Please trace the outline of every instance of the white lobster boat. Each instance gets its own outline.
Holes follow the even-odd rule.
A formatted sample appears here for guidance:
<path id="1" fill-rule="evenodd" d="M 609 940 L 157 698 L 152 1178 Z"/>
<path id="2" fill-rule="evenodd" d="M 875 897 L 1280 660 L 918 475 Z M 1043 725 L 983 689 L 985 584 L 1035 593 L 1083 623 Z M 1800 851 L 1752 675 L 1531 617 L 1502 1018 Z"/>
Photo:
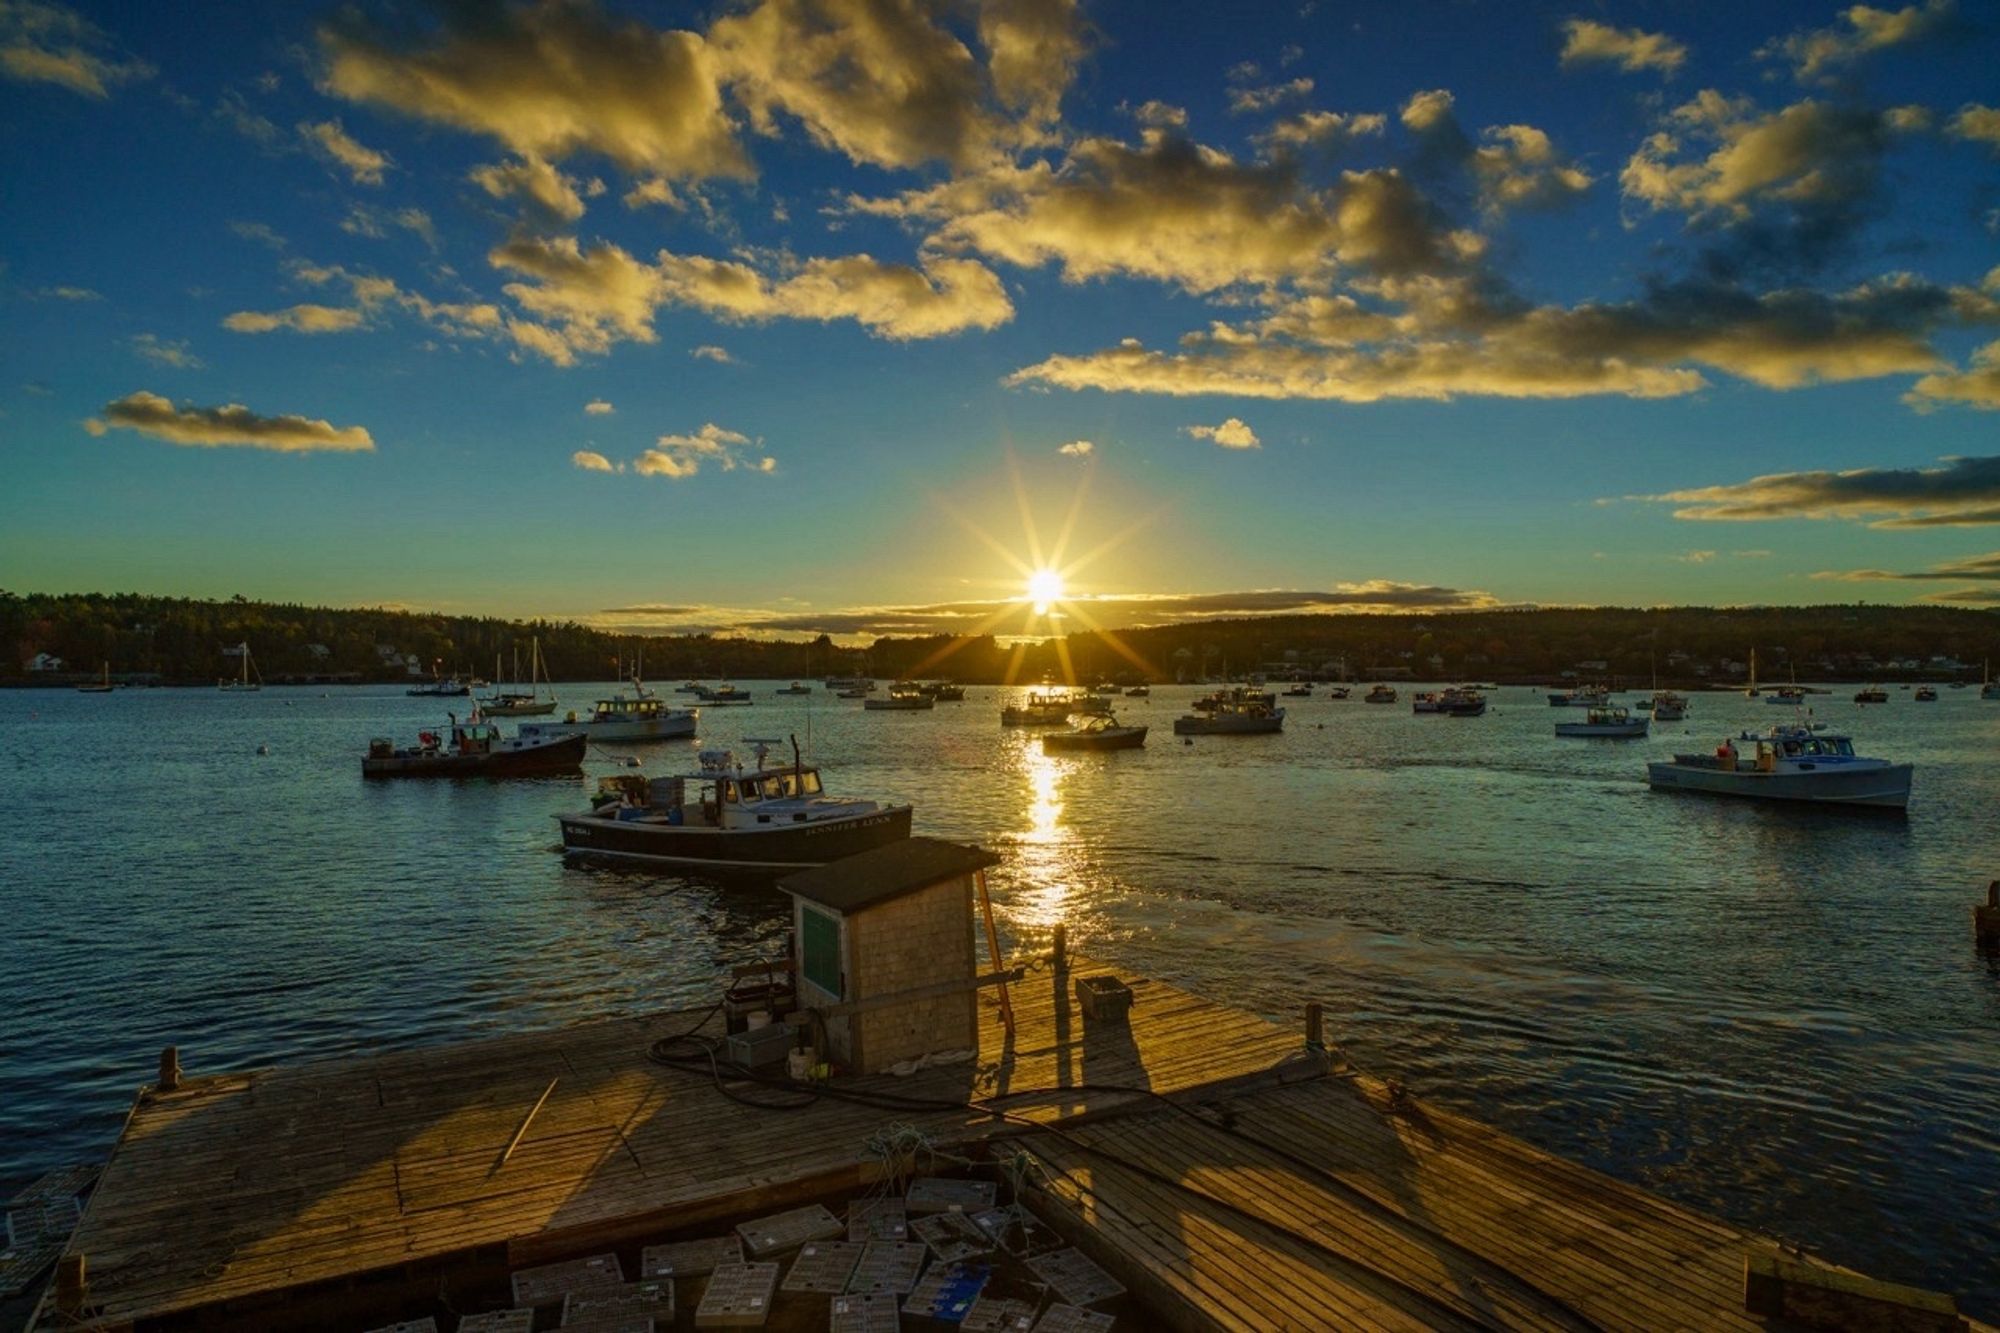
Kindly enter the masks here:
<path id="1" fill-rule="evenodd" d="M 1787 801 L 1901 809 L 1908 807 L 1914 766 L 1856 754 L 1850 737 L 1799 724 L 1781 724 L 1761 733 L 1746 732 L 1721 744 L 1713 755 L 1678 754 L 1671 760 L 1648 763 L 1648 782 L 1654 788 Z M 1750 743 L 1747 757 L 1739 750 L 1738 741 Z"/>
<path id="2" fill-rule="evenodd" d="M 1583 722 L 1564 722 L 1555 724 L 1554 733 L 1559 737 L 1612 738 L 1634 738 L 1647 736 L 1651 720 L 1644 715 L 1635 717 L 1624 707 L 1595 707 L 1590 709 Z"/>
<path id="3" fill-rule="evenodd" d="M 576 734 L 586 735 L 593 741 L 645 742 L 690 738 L 697 733 L 699 710 L 671 708 L 657 698 L 620 697 L 598 700 L 589 714 L 581 715 L 572 711 L 562 720 L 521 724 L 517 734 L 524 740 Z"/>
<path id="4" fill-rule="evenodd" d="M 1173 722 L 1175 735 L 1225 735 L 1278 733 L 1282 730 L 1286 710 L 1252 699 L 1223 698 L 1210 710 L 1182 715 Z"/>
<path id="5" fill-rule="evenodd" d="M 828 863 L 909 837 L 913 807 L 827 795 L 817 766 L 803 763 L 794 740 L 791 764 L 768 765 L 768 741 L 751 741 L 755 761 L 745 764 L 729 751 L 702 751 L 697 772 L 650 780 L 635 773 L 604 778 L 590 811 L 558 816 L 565 854 L 720 870 L 775 871 Z"/>

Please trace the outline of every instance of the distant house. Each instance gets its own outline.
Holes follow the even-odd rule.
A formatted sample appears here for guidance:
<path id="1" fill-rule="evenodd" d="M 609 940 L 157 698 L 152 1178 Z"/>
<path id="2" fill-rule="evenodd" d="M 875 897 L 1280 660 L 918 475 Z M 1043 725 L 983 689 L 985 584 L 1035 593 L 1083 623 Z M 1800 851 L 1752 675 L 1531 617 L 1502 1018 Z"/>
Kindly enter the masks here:
<path id="1" fill-rule="evenodd" d="M 377 643 L 374 647 L 374 651 L 379 661 L 385 665 L 392 664 L 398 661 L 400 657 L 399 651 L 393 644 Z"/>
<path id="2" fill-rule="evenodd" d="M 28 672 L 62 672 L 67 668 L 63 659 L 47 653 L 39 653 L 24 666 Z"/>
<path id="3" fill-rule="evenodd" d="M 1599 659 L 1594 659 L 1577 662 L 1578 670 L 1588 672 L 1601 672 L 1607 670 L 1609 665 L 1607 660 Z"/>
<path id="4" fill-rule="evenodd" d="M 306 645 L 306 652 L 315 660 L 324 661 L 330 657 L 330 650 L 325 644 L 313 643 Z"/>

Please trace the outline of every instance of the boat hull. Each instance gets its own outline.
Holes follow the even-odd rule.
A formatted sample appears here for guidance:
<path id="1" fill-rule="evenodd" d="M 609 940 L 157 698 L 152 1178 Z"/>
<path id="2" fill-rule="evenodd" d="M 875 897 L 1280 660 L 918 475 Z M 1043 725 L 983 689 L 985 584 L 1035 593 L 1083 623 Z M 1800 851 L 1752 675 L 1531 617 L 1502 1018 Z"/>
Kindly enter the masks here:
<path id="1" fill-rule="evenodd" d="M 1648 764 L 1648 784 L 1656 789 L 1804 803 L 1906 809 L 1910 795 L 1913 765 L 1893 764 L 1863 768 L 1829 767 L 1807 773 L 1787 772 L 1766 773 L 1751 769 L 1728 770 L 1694 767 L 1666 760 Z"/>
<path id="2" fill-rule="evenodd" d="M 559 816 L 565 854 L 662 865 L 749 870 L 782 870 L 824 864 L 910 837 L 912 807 L 904 806 L 841 818 L 757 828 L 728 830 L 607 819 L 591 814 Z"/>
<path id="3" fill-rule="evenodd" d="M 528 738 L 580 735 L 591 741 L 648 742 L 692 738 L 697 732 L 697 717 L 691 713 L 663 716 L 650 719 L 622 719 L 599 723 L 586 717 L 575 721 L 524 724 L 519 729 L 519 735 Z"/>
<path id="4" fill-rule="evenodd" d="M 1142 748 L 1149 728 L 1141 726 L 1108 733 L 1046 733 L 1041 739 L 1045 752 L 1107 751 Z"/>
<path id="5" fill-rule="evenodd" d="M 1174 729 L 1176 736 L 1267 734 L 1282 732 L 1284 710 L 1277 710 L 1274 714 L 1264 717 L 1252 717 L 1233 715 L 1186 716 L 1175 720 Z"/>
<path id="6" fill-rule="evenodd" d="M 1556 724 L 1555 735 L 1559 737 L 1574 738 L 1640 738 L 1648 735 L 1649 723 L 1644 718 L 1626 723 L 1588 723 Z"/>
<path id="7" fill-rule="evenodd" d="M 363 775 L 369 777 L 517 777 L 579 774 L 588 743 L 583 736 L 568 736 L 542 744 L 478 754 L 468 754 L 440 751 L 404 751 L 381 757 L 363 758 Z"/>
<path id="8" fill-rule="evenodd" d="M 934 707 L 934 701 L 930 698 L 926 697 L 921 699 L 869 698 L 864 700 L 864 711 L 931 711 Z"/>
<path id="9" fill-rule="evenodd" d="M 541 702 L 520 704 L 495 703 L 481 700 L 480 706 L 481 712 L 488 716 L 545 716 L 553 714 L 558 705 L 556 700 L 546 700 Z"/>

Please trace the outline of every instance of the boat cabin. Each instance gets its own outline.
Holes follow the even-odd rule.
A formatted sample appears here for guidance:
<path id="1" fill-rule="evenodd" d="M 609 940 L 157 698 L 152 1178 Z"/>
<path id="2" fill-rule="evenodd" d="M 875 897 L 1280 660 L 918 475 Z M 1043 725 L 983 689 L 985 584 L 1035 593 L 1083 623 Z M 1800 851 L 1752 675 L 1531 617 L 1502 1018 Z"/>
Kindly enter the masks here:
<path id="1" fill-rule="evenodd" d="M 592 716 L 593 721 L 639 721 L 657 719 L 666 711 L 666 705 L 655 697 L 631 698 L 621 697 L 599 700 L 593 705 Z"/>
<path id="2" fill-rule="evenodd" d="M 871 804 L 826 795 L 818 767 L 798 762 L 783 766 L 766 766 L 764 746 L 759 746 L 754 762 L 742 765 L 730 751 L 711 750 L 700 752 L 700 769 L 693 773 L 649 779 L 636 775 L 617 775 L 601 779 L 594 806 L 600 814 L 622 821 L 645 820 L 724 830 L 746 830 L 768 825 L 804 823 L 853 812 L 861 805 Z"/>

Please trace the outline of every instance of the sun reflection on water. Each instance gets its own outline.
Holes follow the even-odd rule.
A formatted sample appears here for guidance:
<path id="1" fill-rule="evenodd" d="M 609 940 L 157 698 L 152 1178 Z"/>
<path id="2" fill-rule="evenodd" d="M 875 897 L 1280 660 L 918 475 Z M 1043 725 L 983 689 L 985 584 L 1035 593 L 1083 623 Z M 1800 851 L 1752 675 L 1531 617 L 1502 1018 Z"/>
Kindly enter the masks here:
<path id="1" fill-rule="evenodd" d="M 1029 826 L 1015 838 L 1014 875 L 1016 886 L 1010 900 L 1010 914 L 1017 922 L 1035 928 L 1047 928 L 1064 919 L 1075 885 L 1077 850 L 1072 832 L 1063 825 L 1062 781 L 1065 774 L 1064 764 L 1043 752 L 1037 736 L 1020 745 L 1017 753 Z"/>

